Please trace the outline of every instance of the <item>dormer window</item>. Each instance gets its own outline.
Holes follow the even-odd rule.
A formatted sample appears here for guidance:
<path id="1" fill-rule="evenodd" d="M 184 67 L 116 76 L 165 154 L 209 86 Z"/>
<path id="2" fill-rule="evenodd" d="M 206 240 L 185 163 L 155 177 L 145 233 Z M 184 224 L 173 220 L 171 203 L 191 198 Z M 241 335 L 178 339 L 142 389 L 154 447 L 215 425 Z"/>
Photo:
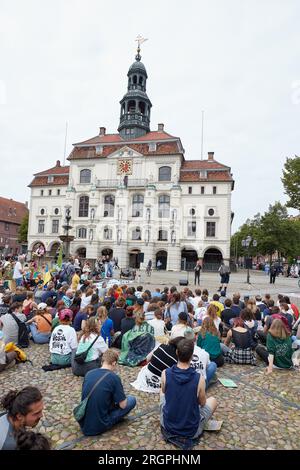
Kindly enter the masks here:
<path id="1" fill-rule="evenodd" d="M 205 170 L 201 170 L 199 173 L 200 178 L 207 178 L 207 171 Z"/>
<path id="2" fill-rule="evenodd" d="M 53 183 L 54 181 L 54 176 L 48 176 L 47 182 L 49 183 Z"/>
<path id="3" fill-rule="evenodd" d="M 103 146 L 101 145 L 97 145 L 96 148 L 96 154 L 98 155 L 103 153 Z"/>
<path id="4" fill-rule="evenodd" d="M 155 142 L 151 142 L 149 145 L 149 151 L 151 152 L 156 151 L 157 147 L 157 144 Z"/>

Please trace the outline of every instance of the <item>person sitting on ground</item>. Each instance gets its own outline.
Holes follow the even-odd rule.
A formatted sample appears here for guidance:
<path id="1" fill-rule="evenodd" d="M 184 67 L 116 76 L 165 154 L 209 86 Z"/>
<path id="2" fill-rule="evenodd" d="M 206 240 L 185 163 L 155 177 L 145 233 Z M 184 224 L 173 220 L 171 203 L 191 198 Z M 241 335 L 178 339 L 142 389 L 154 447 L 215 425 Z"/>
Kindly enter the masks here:
<path id="1" fill-rule="evenodd" d="M 217 406 L 215 398 L 211 397 L 207 399 L 205 393 L 205 382 L 204 377 L 196 373 L 195 369 L 190 366 L 194 351 L 194 345 L 192 341 L 184 339 L 178 343 L 177 348 L 178 363 L 167 369 L 162 372 L 161 384 L 162 390 L 160 408 L 160 421 L 163 434 L 167 441 L 170 436 L 192 440 L 191 447 L 195 442 L 192 441 L 199 438 L 203 431 L 206 423 L 212 416 Z"/>
<path id="2" fill-rule="evenodd" d="M 23 302 L 22 312 L 26 315 L 27 319 L 30 319 L 31 317 L 32 311 L 35 309 L 37 309 L 37 305 L 34 301 L 34 293 L 28 290 L 26 299 Z"/>
<path id="3" fill-rule="evenodd" d="M 262 320 L 262 315 L 261 311 L 257 305 L 255 300 L 253 299 L 249 299 L 246 304 L 246 308 L 250 310 L 253 313 L 254 317 L 255 320 L 260 321 Z"/>
<path id="4" fill-rule="evenodd" d="M 113 321 L 109 318 L 108 317 L 108 313 L 107 308 L 103 306 L 98 308 L 97 313 L 97 318 L 98 318 L 100 322 L 101 328 L 100 332 L 102 337 L 108 346 L 112 345 L 111 344 L 111 339 L 114 334 L 113 323 Z"/>
<path id="5" fill-rule="evenodd" d="M 220 300 L 220 296 L 218 294 L 214 294 L 213 296 L 213 300 L 210 303 L 210 305 L 214 305 L 216 308 L 216 312 L 218 317 L 221 318 L 221 314 L 224 309 L 224 305 L 218 300 Z"/>
<path id="6" fill-rule="evenodd" d="M 173 339 L 179 336 L 184 336 L 184 333 L 186 329 L 188 326 L 188 317 L 187 313 L 183 312 L 180 312 L 178 316 L 178 320 L 176 324 L 172 327 L 171 331 L 170 338 Z"/>
<path id="7" fill-rule="evenodd" d="M 251 310 L 250 310 L 246 308 L 241 311 L 240 316 L 242 319 L 244 323 L 244 327 L 246 327 L 250 333 L 251 337 L 251 346 L 253 350 L 257 346 L 257 342 L 256 335 L 258 327 L 258 321 L 256 320 L 255 319 L 253 314 Z"/>
<path id="8" fill-rule="evenodd" d="M 108 349 L 103 355 L 103 362 L 102 367 L 88 372 L 85 376 L 82 389 L 82 401 L 86 398 L 95 384 L 102 378 L 88 400 L 85 414 L 80 423 L 81 430 L 85 436 L 93 436 L 101 434 L 110 429 L 127 415 L 136 405 L 136 401 L 135 397 L 125 395 L 121 380 L 115 372 L 118 360 L 118 352 L 113 349 Z"/>
<path id="9" fill-rule="evenodd" d="M 268 331 L 267 338 L 267 347 L 259 345 L 256 349 L 256 353 L 261 357 L 268 366 L 267 369 L 267 374 L 272 373 L 274 366 L 278 368 L 285 369 L 290 369 L 293 365 L 291 357 L 293 353 L 292 345 L 292 341 L 289 330 L 287 329 L 285 324 L 279 319 L 274 319 Z"/>
<path id="10" fill-rule="evenodd" d="M 213 378 L 216 372 L 217 366 L 215 362 L 211 362 L 209 357 L 209 353 L 204 350 L 197 345 L 198 333 L 197 329 L 193 330 L 192 328 L 188 327 L 184 333 L 184 337 L 194 342 L 194 353 L 191 361 L 191 365 L 199 374 L 203 375 L 206 381 L 206 389 L 215 381 Z"/>
<path id="11" fill-rule="evenodd" d="M 233 320 L 233 328 L 228 331 L 224 344 L 221 344 L 221 346 L 224 358 L 226 363 L 243 364 L 247 364 L 256 365 L 256 359 L 253 352 L 252 347 L 251 335 L 249 331 L 245 326 L 242 318 L 238 317 Z M 233 349 L 228 347 L 232 341 L 234 346 Z"/>
<path id="12" fill-rule="evenodd" d="M 28 320 L 26 323 L 30 330 L 32 339 L 36 344 L 44 344 L 49 343 L 50 338 L 51 334 L 52 322 L 52 318 L 51 314 L 47 310 L 47 303 L 40 303 L 37 308 L 35 314 L 32 319 Z"/>
<path id="13" fill-rule="evenodd" d="M 95 316 L 95 312 L 94 307 L 95 306 L 89 305 L 82 310 L 78 312 L 78 313 L 73 321 L 73 326 L 75 330 L 78 334 L 80 337 L 80 334 L 84 328 L 86 322 L 91 316 Z"/>
<path id="14" fill-rule="evenodd" d="M 237 292 L 233 294 L 233 298 L 235 297 L 238 302 L 233 302 L 238 305 L 239 305 L 239 306 L 241 310 L 245 308 L 245 302 L 241 300 L 241 294 L 238 292 Z"/>
<path id="15" fill-rule="evenodd" d="M 195 308 L 196 310 L 199 305 L 199 303 L 202 299 L 201 298 L 201 290 L 202 289 L 198 288 L 196 289 L 195 290 L 195 296 L 193 298 L 192 302 L 194 306 L 194 310 Z"/>
<path id="16" fill-rule="evenodd" d="M 0 450 L 16 450 L 17 448 L 15 433 L 26 427 L 36 427 L 42 416 L 44 407 L 42 394 L 39 389 L 35 387 L 28 386 L 19 391 L 9 391 L 1 400 L 1 406 L 7 412 L 0 417 Z"/>
<path id="17" fill-rule="evenodd" d="M 4 337 L 5 344 L 12 342 L 18 345 L 18 339 L 19 329 L 18 324 L 15 320 L 13 316 L 14 315 L 22 322 L 26 322 L 26 316 L 22 312 L 22 304 L 18 302 L 14 302 L 16 303 L 11 304 L 9 313 L 5 314 L 0 317 L 0 327 L 2 324 L 2 329 Z"/>
<path id="18" fill-rule="evenodd" d="M 176 364 L 178 359 L 176 353 L 177 345 L 184 337 L 177 337 L 168 341 L 168 344 L 161 344 L 149 353 L 146 360 L 149 363 L 141 369 L 135 381 L 131 385 L 137 390 L 152 393 L 159 393 L 160 391 L 161 377 L 162 371 Z"/>
<path id="19" fill-rule="evenodd" d="M 80 278 L 79 273 L 80 275 L 80 270 L 76 269 L 72 278 L 71 283 L 71 288 L 75 293 L 80 283 Z"/>
<path id="20" fill-rule="evenodd" d="M 225 307 L 221 314 L 221 319 L 223 323 L 223 332 L 227 333 L 229 329 L 230 329 L 232 325 L 230 321 L 235 318 L 239 316 L 232 308 L 232 303 L 231 299 L 227 298 L 224 303 Z"/>
<path id="21" fill-rule="evenodd" d="M 237 317 L 239 316 L 241 311 L 240 302 L 240 296 L 234 294 L 232 298 L 232 302 L 231 309 L 234 313 L 235 315 L 235 317 Z"/>
<path id="22" fill-rule="evenodd" d="M 10 367 L 13 367 L 16 363 L 17 355 L 16 351 L 14 351 L 6 352 L 5 348 L 4 335 L 1 329 L 0 330 L 0 372 L 1 372 Z"/>
<path id="23" fill-rule="evenodd" d="M 210 361 L 215 362 L 218 368 L 224 365 L 224 359 L 221 348 L 220 343 L 220 334 L 218 330 L 217 330 L 213 321 L 210 317 L 206 317 L 203 321 L 200 332 L 198 336 L 197 342 L 197 346 L 205 350 L 209 355 Z"/>
<path id="24" fill-rule="evenodd" d="M 115 306 L 110 309 L 109 312 L 109 317 L 113 322 L 113 328 L 115 332 L 120 332 L 121 330 L 121 322 L 123 318 L 125 318 L 126 311 L 125 309 L 126 305 L 126 301 L 124 297 L 119 296 L 117 300 L 116 301 Z"/>
<path id="25" fill-rule="evenodd" d="M 280 302 L 280 313 L 287 319 L 289 326 L 289 327 L 291 331 L 294 322 L 294 318 L 292 308 L 291 310 L 288 304 L 284 302 Z"/>
<path id="26" fill-rule="evenodd" d="M 21 450 L 25 451 L 30 450 L 51 450 L 51 444 L 49 439 L 44 435 L 40 433 L 36 433 L 29 430 L 21 429 L 15 433 L 16 446 L 16 450 Z"/>
<path id="27" fill-rule="evenodd" d="M 92 296 L 94 292 L 92 288 L 90 287 L 86 290 L 85 294 L 82 295 L 81 304 L 81 310 L 85 310 L 83 309 L 88 306 L 91 302 Z"/>
<path id="28" fill-rule="evenodd" d="M 11 295 L 9 294 L 7 294 L 2 297 L 2 303 L 0 306 L 0 317 L 5 314 L 9 312 L 11 303 Z"/>
<path id="29" fill-rule="evenodd" d="M 203 320 L 203 318 L 207 313 L 207 308 L 208 307 L 204 306 L 204 301 L 201 299 L 198 303 L 198 305 L 195 311 L 195 313 L 194 318 L 198 325 L 201 325 Z"/>
<path id="30" fill-rule="evenodd" d="M 41 303 L 45 303 L 46 302 L 48 298 L 53 298 L 55 301 L 56 302 L 57 297 L 57 293 L 55 289 L 54 288 L 54 282 L 50 281 L 47 286 L 47 290 L 43 292 L 42 296 L 41 297 Z"/>
<path id="31" fill-rule="evenodd" d="M 266 304 L 265 308 L 262 313 L 262 318 L 263 326 L 265 321 L 265 320 L 267 316 L 271 315 L 271 309 L 274 307 L 275 303 L 273 299 L 269 299 Z"/>
<path id="32" fill-rule="evenodd" d="M 263 301 L 262 296 L 260 295 L 256 295 L 255 297 L 256 305 L 260 311 L 261 313 L 262 314 L 265 309 L 266 305 Z M 262 318 L 262 315 L 261 316 Z"/>
<path id="33" fill-rule="evenodd" d="M 274 307 L 270 307 L 270 314 L 265 317 L 264 325 L 263 330 L 258 330 L 257 333 L 258 338 L 260 342 L 264 345 L 266 345 L 267 334 L 270 327 L 274 319 L 281 319 L 285 323 L 287 328 L 289 329 L 289 325 L 287 320 L 282 314 L 279 307 L 277 306 L 272 306 Z"/>
<path id="34" fill-rule="evenodd" d="M 145 312 L 145 320 L 148 321 L 153 320 L 155 318 L 154 315 L 155 309 L 156 311 L 158 307 L 159 309 L 158 303 L 155 302 L 155 303 L 151 301 L 151 303 L 149 303 L 147 310 Z"/>
<path id="35" fill-rule="evenodd" d="M 72 311 L 69 309 L 64 309 L 59 312 L 59 324 L 53 331 L 51 335 L 50 341 L 49 348 L 51 355 L 51 364 L 60 366 L 64 367 L 71 366 L 71 359 L 72 351 L 77 349 L 78 344 L 77 337 L 75 329 L 71 326 L 72 320 Z"/>
<path id="36" fill-rule="evenodd" d="M 171 330 L 172 326 L 176 324 L 178 319 L 179 313 L 182 312 L 188 313 L 187 306 L 186 302 L 181 300 L 181 296 L 179 292 L 175 292 L 172 294 L 172 298 L 169 304 L 167 305 L 165 315 L 165 320 L 167 329 Z"/>
<path id="37" fill-rule="evenodd" d="M 86 321 L 82 336 L 81 337 L 77 349 L 72 351 L 72 359 L 71 361 L 73 374 L 77 376 L 84 376 L 90 370 L 97 368 L 99 368 L 102 354 L 109 348 L 100 334 L 100 323 L 97 317 L 93 316 Z M 77 364 L 75 356 L 84 352 L 88 349 L 90 348 L 88 352 L 87 356 L 83 364 Z"/>
<path id="38" fill-rule="evenodd" d="M 27 296 L 27 292 L 25 288 L 22 286 L 17 286 L 16 289 L 15 293 L 12 297 L 12 302 L 19 302 L 23 304 L 23 303 Z"/>
<path id="39" fill-rule="evenodd" d="M 164 336 L 166 331 L 164 319 L 163 321 L 162 317 L 163 318 L 162 310 L 160 308 L 156 308 L 154 312 L 154 319 L 150 320 L 148 320 L 149 325 L 154 327 L 154 334 L 155 338 L 160 338 L 160 337 Z M 160 340 L 156 339 L 156 342 Z"/>
<path id="40" fill-rule="evenodd" d="M 218 331 L 220 331 L 221 319 L 218 315 L 217 312 L 217 306 L 214 304 L 210 304 L 207 310 L 207 314 L 202 317 L 202 320 L 208 316 L 209 317 L 213 320 L 216 327 Z"/>

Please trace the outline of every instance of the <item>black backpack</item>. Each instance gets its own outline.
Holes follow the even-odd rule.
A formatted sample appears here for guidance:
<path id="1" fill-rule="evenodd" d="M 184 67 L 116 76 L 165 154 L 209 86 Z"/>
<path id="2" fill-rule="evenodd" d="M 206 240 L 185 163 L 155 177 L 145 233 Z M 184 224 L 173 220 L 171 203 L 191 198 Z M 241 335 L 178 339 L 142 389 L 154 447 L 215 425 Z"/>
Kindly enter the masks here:
<path id="1" fill-rule="evenodd" d="M 28 347 L 30 342 L 29 339 L 29 334 L 25 323 L 19 320 L 17 316 L 15 314 L 11 313 L 12 316 L 18 325 L 18 341 L 17 346 L 21 347 L 22 348 L 26 348 Z"/>

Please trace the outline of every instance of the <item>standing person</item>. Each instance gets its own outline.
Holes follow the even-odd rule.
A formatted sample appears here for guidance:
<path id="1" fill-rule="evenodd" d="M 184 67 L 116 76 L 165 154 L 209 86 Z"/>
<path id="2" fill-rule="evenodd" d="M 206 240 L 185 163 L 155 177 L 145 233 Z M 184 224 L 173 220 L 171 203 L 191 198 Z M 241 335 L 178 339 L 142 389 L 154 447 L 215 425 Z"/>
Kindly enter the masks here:
<path id="1" fill-rule="evenodd" d="M 88 372 L 85 377 L 82 390 L 82 401 L 86 398 L 91 391 L 94 385 L 101 379 L 91 395 L 89 397 L 84 417 L 79 424 L 84 435 L 87 436 L 92 436 L 100 434 L 110 429 L 127 415 L 136 405 L 136 398 L 130 395 L 126 397 L 120 377 L 115 373 L 118 359 L 118 353 L 112 349 L 108 349 L 103 355 L 103 363 L 102 367 Z"/>
<path id="2" fill-rule="evenodd" d="M 22 261 L 22 257 L 20 255 L 18 258 L 18 261 L 16 262 L 14 267 L 13 278 L 15 282 L 17 287 L 20 286 L 22 286 L 23 280 L 23 270 L 21 262 Z"/>
<path id="3" fill-rule="evenodd" d="M 191 361 L 193 356 L 194 346 L 193 341 L 183 339 L 178 343 L 177 348 L 178 363 L 170 368 L 164 370 L 161 375 L 161 383 L 162 391 L 160 409 L 160 419 L 162 431 L 166 440 L 173 438 L 184 438 L 192 441 L 198 438 L 202 434 L 205 424 L 213 414 L 217 406 L 216 398 L 211 397 L 206 399 L 205 388 L 205 381 L 203 376 L 198 374 L 191 366 Z M 190 442 L 191 447 L 195 442 Z"/>
<path id="4" fill-rule="evenodd" d="M 272 264 L 270 268 L 270 284 L 275 284 L 275 280 L 277 275 L 277 269 L 275 265 L 276 264 Z"/>
<path id="5" fill-rule="evenodd" d="M 2 398 L 1 403 L 2 407 L 6 410 L 6 413 L 0 417 L 0 450 L 17 450 L 17 443 L 15 437 L 16 432 L 27 427 L 36 427 L 42 416 L 44 406 L 41 393 L 39 389 L 35 387 L 28 386 L 19 391 L 10 391 Z"/>
<path id="6" fill-rule="evenodd" d="M 229 283 L 230 275 L 230 271 L 229 266 L 225 265 L 224 261 L 223 260 L 219 269 L 219 273 L 221 278 L 220 284 L 221 284 L 218 290 L 219 292 L 224 291 L 226 296 L 227 287 Z"/>
<path id="7" fill-rule="evenodd" d="M 157 264 L 157 270 L 160 270 L 162 265 L 162 263 L 160 259 L 158 259 Z"/>
<path id="8" fill-rule="evenodd" d="M 201 264 L 201 260 L 199 259 L 198 259 L 196 264 L 194 268 L 195 276 L 195 281 L 194 283 L 196 286 L 197 282 L 199 286 L 200 284 L 200 273 L 202 268 Z"/>
<path id="9" fill-rule="evenodd" d="M 149 259 L 146 269 L 146 272 L 149 277 L 151 275 L 152 267 L 152 261 L 153 260 Z"/>

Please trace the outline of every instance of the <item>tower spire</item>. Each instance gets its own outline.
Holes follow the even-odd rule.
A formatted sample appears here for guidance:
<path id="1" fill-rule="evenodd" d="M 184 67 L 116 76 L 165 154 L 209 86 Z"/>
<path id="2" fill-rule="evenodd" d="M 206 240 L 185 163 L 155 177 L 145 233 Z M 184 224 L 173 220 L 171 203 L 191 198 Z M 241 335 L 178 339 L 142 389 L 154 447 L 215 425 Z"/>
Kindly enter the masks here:
<path id="1" fill-rule="evenodd" d="M 143 42 L 144 42 L 148 40 L 147 38 L 144 38 L 140 35 L 138 35 L 136 39 L 134 40 L 138 42 L 137 55 L 135 57 L 136 61 L 140 61 L 141 60 L 140 49 L 141 51 L 140 46 Z"/>

